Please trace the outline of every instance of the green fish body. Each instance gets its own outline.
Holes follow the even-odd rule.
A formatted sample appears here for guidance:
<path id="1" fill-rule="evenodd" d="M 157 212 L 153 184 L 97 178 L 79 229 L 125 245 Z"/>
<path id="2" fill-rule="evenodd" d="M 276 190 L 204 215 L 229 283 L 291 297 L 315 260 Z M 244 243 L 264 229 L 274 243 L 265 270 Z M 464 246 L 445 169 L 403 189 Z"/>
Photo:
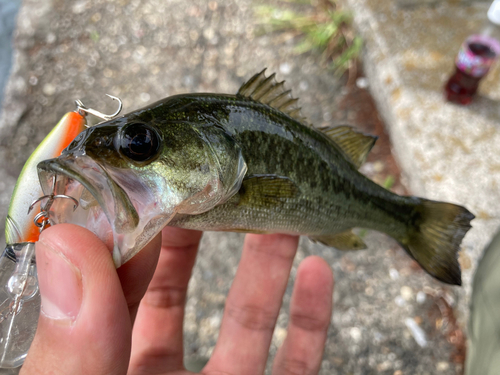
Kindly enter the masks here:
<path id="1" fill-rule="evenodd" d="M 474 216 L 463 207 L 416 197 L 403 197 L 386 190 L 357 171 L 374 143 L 375 138 L 361 134 L 346 126 L 318 129 L 306 124 L 289 92 L 271 76 L 267 78 L 262 71 L 245 83 L 236 95 L 202 94 L 177 95 L 90 129 L 69 146 L 61 158 L 74 158 L 84 154 L 94 160 L 119 185 L 110 189 L 128 192 L 134 189 L 117 176 L 133 172 L 134 178 L 163 196 L 156 204 L 170 213 L 164 224 L 190 229 L 263 233 L 282 233 L 306 235 L 315 241 L 344 250 L 365 248 L 363 241 L 350 231 L 355 227 L 367 228 L 383 232 L 396 239 L 425 270 L 445 283 L 461 284 L 457 252 Z M 68 168 L 59 168 L 60 162 L 48 161 L 39 166 L 42 180 L 50 180 L 43 172 L 68 174 Z M 132 199 L 121 208 L 109 209 L 118 212 L 133 209 L 138 204 Z M 77 168 L 71 167 L 73 179 L 80 180 Z M 125 214 L 123 222 L 138 220 Z M 147 132 L 136 130 L 146 126 Z"/>

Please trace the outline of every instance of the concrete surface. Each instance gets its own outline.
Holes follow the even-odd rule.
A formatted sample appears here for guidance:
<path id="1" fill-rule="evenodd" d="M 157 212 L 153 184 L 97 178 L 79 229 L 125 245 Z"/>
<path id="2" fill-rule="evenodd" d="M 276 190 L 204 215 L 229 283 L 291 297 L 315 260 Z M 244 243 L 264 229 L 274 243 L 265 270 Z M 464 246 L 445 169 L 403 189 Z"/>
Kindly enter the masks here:
<path id="1" fill-rule="evenodd" d="M 454 69 L 454 60 L 460 45 L 468 35 L 479 32 L 486 23 L 486 12 L 489 6 L 488 2 L 466 6 L 443 2 L 439 6 L 431 7 L 425 5 L 410 9 L 398 7 L 397 2 L 381 0 L 346 0 L 354 14 L 356 24 L 365 42 L 364 66 L 371 85 L 371 90 L 387 126 L 398 161 L 407 178 L 409 188 L 412 193 L 438 200 L 444 200 L 464 205 L 476 215 L 472 229 L 467 235 L 463 243 L 462 259 L 464 286 L 460 293 L 459 314 L 461 325 L 467 319 L 472 277 L 479 257 L 500 224 L 500 155 L 498 146 L 500 139 L 500 85 L 500 64 L 496 65 L 482 83 L 477 99 L 467 108 L 444 102 L 443 86 Z"/>
<path id="2" fill-rule="evenodd" d="M 47 1 L 25 0 L 21 9 L 15 40 L 13 73 L 8 83 L 0 124 L 0 159 L 9 161 L 0 165 L 0 215 L 4 218 L 13 186 L 22 165 L 33 149 L 63 114 L 74 109 L 73 100 L 79 98 L 90 107 L 106 112 L 114 111 L 113 103 L 103 97 L 106 92 L 121 97 L 126 112 L 169 95 L 195 91 L 235 92 L 244 80 L 266 66 L 284 79 L 300 99 L 305 113 L 315 125 L 324 125 L 341 116 L 334 105 L 343 94 L 342 83 L 321 67 L 315 55 L 297 56 L 293 54 L 293 40 L 274 35 L 256 36 L 256 20 L 251 7 L 258 3 L 233 0 L 204 1 L 114 0 Z M 440 87 L 451 68 L 458 45 L 452 45 L 451 27 L 463 37 L 480 21 L 484 5 L 450 7 L 454 14 L 443 12 L 451 6 L 442 2 L 434 7 L 400 7 L 391 1 L 348 0 L 366 42 L 366 69 L 382 115 L 390 126 L 391 137 L 412 193 L 467 205 L 479 217 L 465 243 L 466 285 L 469 280 L 478 253 L 498 224 L 498 202 L 492 199 L 500 164 L 492 148 L 498 136 L 494 123 L 498 93 L 493 89 L 494 72 L 484 87 L 488 95 L 469 108 L 458 108 L 442 102 Z M 460 374 L 463 368 L 464 342 L 460 324 L 454 317 L 453 308 L 466 309 L 465 289 L 448 287 L 425 275 L 392 239 L 370 231 L 364 240 L 370 247 L 368 251 L 343 253 L 302 240 L 295 264 L 310 254 L 320 255 L 331 264 L 336 276 L 335 307 L 321 374 Z M 187 359 L 209 356 L 215 344 L 227 293 L 239 259 L 242 237 L 236 234 L 210 233 L 205 236 L 190 287 L 185 326 Z M 296 268 L 294 268 L 273 339 L 271 357 L 285 337 L 288 307 Z M 471 10 L 474 17 L 465 27 L 455 26 L 452 15 L 465 17 Z M 441 24 L 423 28 L 412 18 L 419 14 L 419 22 L 439 16 Z M 439 48 L 429 50 L 425 45 L 437 40 Z M 383 26 L 398 26 L 392 31 Z"/>

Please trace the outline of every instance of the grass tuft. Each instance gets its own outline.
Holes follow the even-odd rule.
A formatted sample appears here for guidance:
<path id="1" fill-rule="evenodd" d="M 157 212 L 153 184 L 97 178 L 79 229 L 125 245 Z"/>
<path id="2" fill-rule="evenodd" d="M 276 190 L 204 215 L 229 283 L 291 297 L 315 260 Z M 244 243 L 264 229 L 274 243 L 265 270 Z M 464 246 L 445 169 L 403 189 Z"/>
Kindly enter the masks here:
<path id="1" fill-rule="evenodd" d="M 300 54 L 315 51 L 321 53 L 329 68 L 333 70 L 336 75 L 340 76 L 349 71 L 349 76 L 355 76 L 356 64 L 362 45 L 361 38 L 355 35 L 352 28 L 352 17 L 350 13 L 339 7 L 334 0 L 283 0 L 279 2 L 284 3 L 282 7 L 266 5 L 257 6 L 255 10 L 261 26 L 264 33 L 275 32 L 290 33 L 290 37 L 301 37 L 294 49 L 295 53 Z"/>

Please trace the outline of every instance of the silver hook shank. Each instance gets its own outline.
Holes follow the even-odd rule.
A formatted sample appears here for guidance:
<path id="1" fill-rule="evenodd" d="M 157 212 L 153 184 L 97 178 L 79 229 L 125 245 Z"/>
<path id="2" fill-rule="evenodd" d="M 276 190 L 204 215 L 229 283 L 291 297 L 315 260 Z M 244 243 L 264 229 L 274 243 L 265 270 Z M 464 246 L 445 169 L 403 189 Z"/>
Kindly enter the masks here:
<path id="1" fill-rule="evenodd" d="M 87 114 L 91 114 L 105 121 L 111 120 L 115 117 L 121 112 L 123 104 L 121 100 L 117 97 L 113 96 L 109 94 L 105 94 L 114 100 L 118 101 L 119 106 L 117 110 L 113 114 L 109 115 L 104 114 L 96 110 L 89 108 L 86 107 L 80 99 L 75 100 L 76 106 L 77 106 L 77 110 L 83 117 Z"/>

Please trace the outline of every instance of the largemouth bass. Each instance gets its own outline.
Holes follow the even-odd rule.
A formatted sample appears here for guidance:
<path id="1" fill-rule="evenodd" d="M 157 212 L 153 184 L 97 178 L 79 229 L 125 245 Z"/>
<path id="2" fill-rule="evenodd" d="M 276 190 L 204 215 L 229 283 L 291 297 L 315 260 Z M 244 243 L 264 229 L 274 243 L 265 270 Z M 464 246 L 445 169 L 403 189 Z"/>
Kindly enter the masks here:
<path id="1" fill-rule="evenodd" d="M 318 129 L 306 124 L 294 99 L 273 76 L 266 77 L 263 70 L 243 85 L 236 95 L 214 94 L 188 94 L 169 97 L 146 107 L 88 129 L 79 135 L 60 157 L 40 163 L 38 169 L 44 191 L 53 191 L 52 178 L 57 175 L 57 191 L 80 199 L 80 208 L 74 215 L 64 206 L 65 202 L 56 202 L 52 219 L 55 223 L 67 221 L 81 224 L 92 230 L 112 248 L 115 262 L 118 266 L 129 259 L 166 225 L 202 230 L 299 234 L 308 236 L 315 241 L 344 250 L 366 248 L 364 242 L 351 231 L 355 226 L 383 232 L 394 238 L 429 274 L 446 283 L 461 285 L 461 275 L 456 253 L 474 215 L 461 206 L 414 197 L 399 196 L 374 183 L 357 171 L 375 142 L 374 137 L 364 135 L 346 126 Z"/>

